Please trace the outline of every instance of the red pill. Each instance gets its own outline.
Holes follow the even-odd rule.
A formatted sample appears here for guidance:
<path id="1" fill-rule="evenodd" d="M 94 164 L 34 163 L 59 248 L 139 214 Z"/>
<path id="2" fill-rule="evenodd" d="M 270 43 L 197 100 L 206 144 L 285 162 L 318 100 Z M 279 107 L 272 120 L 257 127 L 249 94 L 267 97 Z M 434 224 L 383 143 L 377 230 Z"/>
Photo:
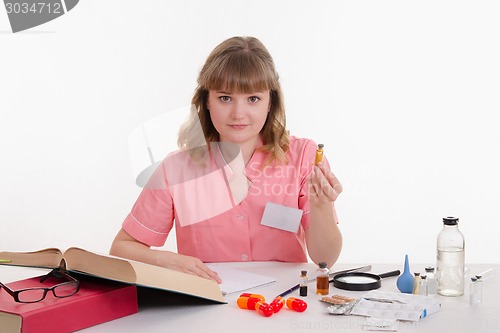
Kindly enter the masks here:
<path id="1" fill-rule="evenodd" d="M 291 297 L 286 300 L 286 304 L 288 308 L 297 312 L 304 312 L 307 308 L 307 303 L 301 299 L 292 297 Z"/>
<path id="2" fill-rule="evenodd" d="M 265 300 L 264 296 L 263 296 L 259 294 L 243 293 L 239 296 L 242 297 L 248 297 L 257 298 L 261 300 L 263 302 L 265 302 Z"/>
<path id="3" fill-rule="evenodd" d="M 264 302 L 260 302 L 260 301 L 255 304 L 255 308 L 257 312 L 266 317 L 270 317 L 274 312 L 274 309 L 268 304 Z"/>
<path id="4" fill-rule="evenodd" d="M 262 302 L 259 298 L 243 296 L 240 296 L 237 300 L 237 306 L 243 309 L 255 310 L 256 309 L 255 307 L 257 302 Z"/>
<path id="5" fill-rule="evenodd" d="M 281 296 L 277 296 L 270 304 L 270 305 L 273 309 L 274 313 L 276 313 L 280 311 L 284 305 L 285 302 Z"/>

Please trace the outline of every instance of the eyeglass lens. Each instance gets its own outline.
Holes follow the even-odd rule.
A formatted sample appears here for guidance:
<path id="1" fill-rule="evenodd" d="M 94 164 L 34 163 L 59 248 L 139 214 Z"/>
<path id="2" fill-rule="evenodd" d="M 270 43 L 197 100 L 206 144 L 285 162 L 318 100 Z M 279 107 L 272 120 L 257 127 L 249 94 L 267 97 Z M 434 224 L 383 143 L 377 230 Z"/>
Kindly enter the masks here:
<path id="1" fill-rule="evenodd" d="M 76 293 L 78 289 L 78 285 L 76 281 L 71 281 L 73 282 L 69 282 L 55 286 L 53 290 L 54 296 L 59 297 L 67 297 L 72 295 Z"/>
<path id="2" fill-rule="evenodd" d="M 29 289 L 23 290 L 18 293 L 18 298 L 20 302 L 36 302 L 41 300 L 45 297 L 46 291 L 45 289 L 33 288 L 35 289 Z"/>
<path id="3" fill-rule="evenodd" d="M 68 297 L 74 295 L 78 290 L 78 284 L 75 280 L 67 283 L 60 284 L 48 289 L 40 288 L 34 288 L 23 290 L 18 293 L 18 297 L 20 302 L 28 303 L 33 302 L 41 301 L 45 297 L 46 293 L 50 290 L 53 292 L 54 296 L 59 298 Z"/>

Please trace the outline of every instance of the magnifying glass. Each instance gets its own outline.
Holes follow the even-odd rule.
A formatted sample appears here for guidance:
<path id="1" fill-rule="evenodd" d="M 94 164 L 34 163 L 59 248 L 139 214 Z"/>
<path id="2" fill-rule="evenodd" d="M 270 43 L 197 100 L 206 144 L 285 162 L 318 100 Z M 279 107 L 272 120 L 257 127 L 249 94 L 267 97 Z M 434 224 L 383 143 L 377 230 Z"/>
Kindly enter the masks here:
<path id="1" fill-rule="evenodd" d="M 393 271 L 377 275 L 377 274 L 368 273 L 362 272 L 352 272 L 339 274 L 333 277 L 333 285 L 337 288 L 346 290 L 357 291 L 367 291 L 380 288 L 381 286 L 381 279 L 386 277 L 399 276 L 401 272 L 398 270 Z"/>

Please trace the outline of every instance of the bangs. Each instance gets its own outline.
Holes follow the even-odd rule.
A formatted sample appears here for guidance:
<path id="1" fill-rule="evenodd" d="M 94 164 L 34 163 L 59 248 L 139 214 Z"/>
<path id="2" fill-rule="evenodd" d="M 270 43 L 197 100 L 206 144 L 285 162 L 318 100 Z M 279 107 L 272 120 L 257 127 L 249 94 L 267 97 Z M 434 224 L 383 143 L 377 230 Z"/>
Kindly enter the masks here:
<path id="1" fill-rule="evenodd" d="M 273 67 L 268 64 L 265 59 L 261 59 L 253 52 L 242 51 L 227 54 L 214 61 L 213 66 L 206 72 L 201 84 L 206 90 L 216 90 L 230 92 L 250 93 L 269 90 L 270 91 L 277 90 L 278 87 L 277 80 Z"/>

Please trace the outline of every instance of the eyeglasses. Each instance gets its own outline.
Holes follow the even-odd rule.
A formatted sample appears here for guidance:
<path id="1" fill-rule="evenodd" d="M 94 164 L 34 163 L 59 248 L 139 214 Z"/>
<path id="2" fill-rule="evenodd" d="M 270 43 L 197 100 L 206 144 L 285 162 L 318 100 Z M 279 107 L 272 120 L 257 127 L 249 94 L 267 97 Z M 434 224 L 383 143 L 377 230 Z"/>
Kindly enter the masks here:
<path id="1" fill-rule="evenodd" d="M 62 298 L 71 296 L 77 293 L 80 286 L 79 281 L 59 269 L 54 269 L 45 276 L 41 277 L 40 282 L 42 283 L 51 276 L 59 278 L 65 278 L 69 281 L 61 283 L 48 288 L 39 287 L 22 289 L 14 291 L 7 286 L 0 282 L 0 287 L 13 297 L 16 302 L 23 303 L 33 303 L 38 302 L 44 299 L 49 291 L 51 291 L 55 297 Z"/>

